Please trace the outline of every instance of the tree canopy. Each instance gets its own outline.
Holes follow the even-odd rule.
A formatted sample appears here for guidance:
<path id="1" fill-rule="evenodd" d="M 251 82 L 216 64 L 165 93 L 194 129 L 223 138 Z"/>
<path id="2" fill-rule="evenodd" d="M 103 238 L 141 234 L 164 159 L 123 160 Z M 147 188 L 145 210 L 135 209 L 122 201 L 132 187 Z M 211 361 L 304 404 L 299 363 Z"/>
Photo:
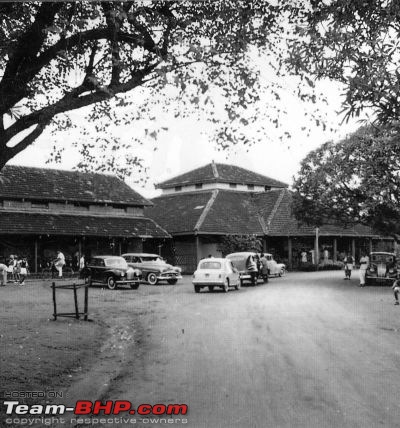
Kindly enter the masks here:
<path id="1" fill-rule="evenodd" d="M 167 110 L 173 106 L 175 117 L 184 117 L 195 110 L 215 125 L 215 141 L 223 150 L 228 144 L 249 143 L 251 139 L 264 139 L 268 133 L 262 127 L 258 136 L 247 132 L 262 118 L 272 126 L 277 126 L 284 109 L 277 108 L 280 85 L 274 80 L 266 84 L 271 108 L 267 113 L 256 106 L 264 89 L 260 83 L 259 71 L 254 65 L 254 58 L 263 52 L 266 66 L 277 72 L 284 57 L 282 39 L 296 18 L 289 13 L 301 2 L 285 1 L 278 5 L 261 0 L 218 0 L 188 1 L 134 0 L 107 2 L 18 2 L 0 3 L 0 167 L 31 144 L 50 126 L 57 131 L 69 129 L 73 124 L 68 112 L 86 107 L 87 122 L 95 122 L 95 135 L 83 130 L 79 148 L 82 160 L 79 167 L 114 171 L 123 175 L 129 166 L 141 163 L 127 142 L 125 146 L 107 130 L 112 126 L 130 125 L 134 141 L 134 122 L 139 119 L 157 120 L 152 107 Z M 314 89 L 302 78 L 295 90 L 303 100 L 315 102 Z M 114 157 L 107 155 L 125 148 L 123 162 L 119 165 Z M 148 138 L 155 138 L 160 130 L 154 128 L 147 131 Z M 58 160 L 62 148 L 55 147 L 53 157 Z M 179 102 L 174 104 L 170 103 L 171 98 Z"/>
<path id="2" fill-rule="evenodd" d="M 302 162 L 300 171 L 294 183 L 295 196 L 294 201 L 294 212 L 297 218 L 310 224 L 317 225 L 330 222 L 359 223 L 373 227 L 377 231 L 388 236 L 395 236 L 400 235 L 400 225 L 398 220 L 400 216 L 400 147 L 399 143 L 400 133 L 400 124 L 392 124 L 378 128 L 371 126 L 362 127 L 356 132 L 338 143 L 328 142 L 310 153 Z"/>
<path id="3" fill-rule="evenodd" d="M 294 35 L 289 42 L 290 55 L 286 65 L 293 73 L 309 73 L 318 79 L 327 78 L 341 82 L 344 88 L 344 96 L 343 111 L 347 119 L 358 116 L 364 110 L 370 111 L 373 121 L 381 123 L 400 120 L 400 71 L 399 39 L 400 31 L 400 3 L 396 0 L 310 0 L 307 6 L 298 8 L 294 13 L 298 16 L 298 24 Z"/>

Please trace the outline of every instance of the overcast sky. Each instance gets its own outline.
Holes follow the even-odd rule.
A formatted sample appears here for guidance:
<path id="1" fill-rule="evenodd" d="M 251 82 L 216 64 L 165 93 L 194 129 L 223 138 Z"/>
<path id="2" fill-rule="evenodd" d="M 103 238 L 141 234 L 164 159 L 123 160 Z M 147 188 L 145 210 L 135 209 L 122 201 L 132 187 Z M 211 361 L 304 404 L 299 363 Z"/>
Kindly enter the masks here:
<path id="1" fill-rule="evenodd" d="M 336 112 L 340 110 L 341 90 L 337 84 L 326 82 L 320 85 L 328 100 L 328 106 L 315 106 L 318 108 L 325 109 L 331 122 L 336 125 L 336 132 L 325 131 L 313 124 L 310 136 L 301 131 L 302 125 L 308 123 L 304 108 L 300 102 L 294 99 L 285 101 L 289 116 L 282 126 L 291 131 L 292 138 L 284 142 L 275 137 L 274 129 L 266 136 L 264 141 L 249 147 L 236 147 L 235 150 L 220 151 L 204 132 L 210 124 L 192 119 L 181 120 L 164 117 L 159 118 L 159 126 L 168 125 L 168 131 L 160 135 L 158 142 L 137 148 L 137 154 L 143 158 L 148 169 L 148 180 L 144 186 L 136 183 L 137 176 L 127 180 L 130 185 L 149 199 L 159 193 L 154 190 L 154 184 L 212 161 L 234 164 L 291 184 L 293 176 L 297 173 L 301 161 L 310 150 L 314 149 L 327 140 L 337 140 L 356 130 L 359 125 L 355 120 L 346 125 L 338 126 L 341 119 Z M 11 163 L 22 165 L 66 169 L 72 169 L 76 164 L 78 158 L 71 144 L 83 124 L 83 112 L 73 112 L 73 120 L 77 125 L 77 129 L 61 132 L 55 137 L 48 132 L 44 133 L 35 144 L 13 159 Z M 49 154 L 49 149 L 57 140 L 66 142 L 66 149 L 60 164 L 46 164 Z M 133 124 L 130 129 L 115 128 L 114 132 L 124 138 L 125 134 L 130 134 L 136 128 Z"/>

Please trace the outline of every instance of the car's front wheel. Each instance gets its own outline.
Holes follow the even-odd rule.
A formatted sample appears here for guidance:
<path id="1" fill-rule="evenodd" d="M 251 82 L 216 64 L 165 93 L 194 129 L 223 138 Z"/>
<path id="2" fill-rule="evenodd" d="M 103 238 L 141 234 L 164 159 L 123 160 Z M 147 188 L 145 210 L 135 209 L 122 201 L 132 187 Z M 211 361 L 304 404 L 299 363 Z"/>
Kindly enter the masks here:
<path id="1" fill-rule="evenodd" d="M 158 281 L 157 277 L 155 273 L 149 273 L 147 277 L 147 282 L 151 285 L 156 285 Z"/>
<path id="2" fill-rule="evenodd" d="M 279 278 L 280 277 L 284 276 L 285 272 L 285 268 L 282 267 L 281 270 L 280 269 L 278 276 L 279 274 Z"/>
<path id="3" fill-rule="evenodd" d="M 239 278 L 236 286 L 235 287 L 236 290 L 239 290 L 241 287 L 241 282 L 242 282 L 240 278 Z"/>
<path id="4" fill-rule="evenodd" d="M 107 285 L 108 289 L 113 290 L 115 290 L 117 287 L 117 285 L 114 277 L 113 276 L 109 276 L 107 279 Z"/>
<path id="5" fill-rule="evenodd" d="M 223 286 L 223 290 L 226 294 L 229 290 L 229 279 L 226 279 Z"/>
<path id="6" fill-rule="evenodd" d="M 131 289 L 138 289 L 139 287 L 139 283 L 131 283 L 130 285 Z"/>
<path id="7" fill-rule="evenodd" d="M 173 285 L 175 285 L 177 283 L 177 279 L 169 279 L 167 280 L 168 284 Z"/>

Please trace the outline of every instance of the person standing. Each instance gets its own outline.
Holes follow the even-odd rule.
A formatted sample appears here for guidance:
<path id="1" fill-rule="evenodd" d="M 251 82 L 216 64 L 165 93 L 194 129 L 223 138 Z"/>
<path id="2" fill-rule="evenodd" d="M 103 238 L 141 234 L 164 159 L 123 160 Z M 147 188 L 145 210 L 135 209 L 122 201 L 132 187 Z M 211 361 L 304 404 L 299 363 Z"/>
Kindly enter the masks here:
<path id="1" fill-rule="evenodd" d="M 0 263 L 0 286 L 5 286 L 7 283 L 7 278 L 8 266 L 2 263 Z"/>
<path id="2" fill-rule="evenodd" d="M 393 283 L 392 288 L 394 293 L 395 301 L 394 305 L 399 305 L 399 297 L 398 297 L 400 290 L 400 281 L 398 277 Z"/>
<path id="3" fill-rule="evenodd" d="M 300 258 L 301 256 L 301 264 L 305 265 L 306 263 L 307 265 L 307 253 L 305 249 L 303 248 L 301 251 Z"/>
<path id="4" fill-rule="evenodd" d="M 346 254 L 344 260 L 343 259 L 345 271 L 345 276 L 344 280 L 350 280 L 351 276 L 352 268 L 353 270 L 353 265 L 354 261 L 352 256 Z"/>
<path id="5" fill-rule="evenodd" d="M 57 252 L 57 257 L 54 263 L 54 265 L 58 272 L 58 276 L 60 280 L 63 276 L 62 269 L 65 264 L 65 257 L 63 253 L 59 250 Z"/>
<path id="6" fill-rule="evenodd" d="M 253 286 L 255 286 L 257 283 L 257 275 L 258 271 L 257 269 L 257 265 L 252 255 L 249 255 L 246 261 L 246 269 L 251 277 L 251 281 Z"/>
<path id="7" fill-rule="evenodd" d="M 28 263 L 26 257 L 23 257 L 21 261 L 20 262 L 20 285 L 25 285 L 25 279 L 28 273 Z"/>
<path id="8" fill-rule="evenodd" d="M 260 257 L 261 267 L 261 273 L 263 277 L 265 282 L 268 282 L 268 262 L 266 257 L 262 252 L 261 255 L 261 259 Z"/>
<path id="9" fill-rule="evenodd" d="M 359 287 L 364 287 L 365 285 L 365 281 L 366 271 L 369 265 L 369 258 L 364 251 L 363 253 L 362 251 L 362 256 L 360 259 L 360 267 L 359 271 L 360 283 Z"/>
<path id="10" fill-rule="evenodd" d="M 79 260 L 79 271 L 82 271 L 85 267 L 85 258 L 84 254 L 82 254 Z"/>

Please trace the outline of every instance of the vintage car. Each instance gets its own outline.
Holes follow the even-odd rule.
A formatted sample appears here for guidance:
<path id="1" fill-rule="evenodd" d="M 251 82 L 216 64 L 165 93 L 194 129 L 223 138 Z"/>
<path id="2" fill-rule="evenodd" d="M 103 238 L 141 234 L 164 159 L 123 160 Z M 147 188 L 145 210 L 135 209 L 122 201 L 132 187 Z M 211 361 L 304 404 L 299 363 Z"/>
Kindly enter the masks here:
<path id="1" fill-rule="evenodd" d="M 230 260 L 225 258 L 206 258 L 199 262 L 197 269 L 194 273 L 192 282 L 196 293 L 199 293 L 202 288 L 207 287 L 211 293 L 215 287 L 220 287 L 223 291 L 228 292 L 230 287 L 235 287 L 236 290 L 240 289 L 241 283 L 239 272 Z"/>
<path id="2" fill-rule="evenodd" d="M 160 281 L 165 280 L 170 284 L 176 284 L 178 280 L 182 278 L 181 273 L 181 268 L 170 265 L 160 256 L 156 254 L 138 253 L 128 253 L 122 255 L 128 264 L 128 265 L 141 271 L 143 279 L 152 285 L 156 285 Z"/>
<path id="3" fill-rule="evenodd" d="M 249 270 L 249 258 L 252 258 L 255 262 L 257 253 L 253 252 L 238 252 L 236 253 L 231 253 L 225 257 L 232 262 L 235 267 L 239 272 L 242 285 L 245 283 L 249 283 L 252 285 L 257 285 L 259 279 L 260 279 L 266 282 L 268 281 L 268 275 L 263 276 L 262 273 L 257 270 Z"/>
<path id="4" fill-rule="evenodd" d="M 393 281 L 398 277 L 398 273 L 400 273 L 400 266 L 397 265 L 396 255 L 394 253 L 386 252 L 371 252 L 369 258 L 370 263 L 366 271 L 366 277 L 365 275 L 366 285 L 380 284 L 383 285 L 392 285 Z"/>
<path id="5" fill-rule="evenodd" d="M 286 269 L 286 265 L 282 263 L 278 263 L 274 260 L 273 255 L 268 253 L 264 253 L 264 255 L 267 261 L 268 275 L 279 276 L 283 276 L 285 273 Z"/>
<path id="6" fill-rule="evenodd" d="M 90 280 L 93 283 L 99 283 L 106 284 L 109 289 L 112 290 L 116 289 L 120 285 L 128 285 L 133 289 L 137 289 L 139 286 L 141 278 L 141 274 L 140 270 L 129 267 L 123 257 L 117 256 L 111 256 L 105 255 L 103 256 L 98 256 L 92 257 L 81 272 L 81 277 L 88 281 Z"/>

